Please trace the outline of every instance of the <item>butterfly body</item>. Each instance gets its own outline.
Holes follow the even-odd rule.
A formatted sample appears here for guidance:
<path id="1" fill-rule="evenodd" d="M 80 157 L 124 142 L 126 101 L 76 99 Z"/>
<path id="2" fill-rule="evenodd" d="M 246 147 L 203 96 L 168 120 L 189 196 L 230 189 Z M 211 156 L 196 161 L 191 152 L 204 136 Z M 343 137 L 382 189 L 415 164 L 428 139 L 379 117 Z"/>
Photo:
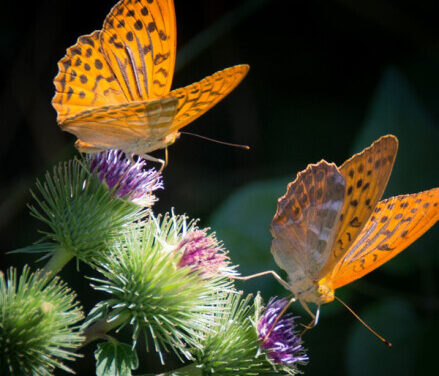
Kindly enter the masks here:
<path id="1" fill-rule="evenodd" d="M 231 92 L 245 76 L 249 69 L 248 65 L 239 65 L 222 70 L 200 81 L 179 89 L 170 91 L 174 71 L 176 51 L 176 26 L 173 0 L 121 0 L 112 9 L 106 18 L 102 29 L 78 38 L 77 43 L 68 49 L 65 56 L 58 63 L 59 71 L 54 81 L 56 91 L 52 103 L 57 112 L 57 121 L 62 129 L 79 137 L 76 146 L 81 151 L 90 153 L 111 149 L 119 149 L 131 154 L 145 154 L 171 145 L 179 136 L 179 130 L 203 114 Z"/>
<path id="2" fill-rule="evenodd" d="M 323 160 L 301 172 L 293 182 L 288 185 L 286 194 L 279 199 L 276 213 L 271 224 L 273 239 L 271 250 L 276 263 L 288 273 L 287 287 L 297 299 L 305 303 L 325 304 L 334 300 L 334 290 L 363 276 L 389 260 L 408 246 L 439 220 L 439 187 L 415 194 L 397 196 L 379 202 L 386 186 L 395 160 L 398 143 L 395 136 L 384 136 L 360 153 L 355 155 L 339 167 Z"/>

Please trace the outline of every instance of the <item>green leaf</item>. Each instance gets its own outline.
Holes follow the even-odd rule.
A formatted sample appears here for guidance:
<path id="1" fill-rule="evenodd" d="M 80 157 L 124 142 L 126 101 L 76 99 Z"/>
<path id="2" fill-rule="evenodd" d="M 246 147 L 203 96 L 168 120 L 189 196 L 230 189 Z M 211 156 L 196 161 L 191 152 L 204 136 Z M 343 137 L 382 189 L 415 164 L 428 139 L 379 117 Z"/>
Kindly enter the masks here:
<path id="1" fill-rule="evenodd" d="M 138 368 L 138 360 L 136 352 L 132 350 L 131 346 L 123 343 L 113 342 L 99 343 L 95 352 L 96 364 L 96 376 L 132 376 L 131 370 Z"/>

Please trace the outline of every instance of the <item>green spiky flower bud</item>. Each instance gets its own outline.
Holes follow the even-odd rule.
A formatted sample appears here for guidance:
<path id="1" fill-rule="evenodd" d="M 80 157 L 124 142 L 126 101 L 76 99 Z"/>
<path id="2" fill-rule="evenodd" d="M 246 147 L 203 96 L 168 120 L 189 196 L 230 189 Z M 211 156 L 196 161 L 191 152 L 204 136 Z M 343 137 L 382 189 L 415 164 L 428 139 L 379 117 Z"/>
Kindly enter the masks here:
<path id="1" fill-rule="evenodd" d="M 39 244 L 28 248 L 32 250 L 47 252 L 54 256 L 51 271 L 56 272 L 69 260 L 74 257 L 92 265 L 99 262 L 106 252 L 108 245 L 118 237 L 125 229 L 127 225 L 140 218 L 144 213 L 141 207 L 130 200 L 131 195 L 120 197 L 120 184 L 109 185 L 103 177 L 108 177 L 110 173 L 102 174 L 102 165 L 99 169 L 94 159 L 79 160 L 75 159 L 66 163 L 62 163 L 55 167 L 52 174 L 47 173 L 44 182 L 37 181 L 36 187 L 39 194 L 31 192 L 38 205 L 30 207 L 31 214 L 47 225 L 49 229 L 44 232 L 45 236 Z M 134 173 L 124 165 L 125 169 L 125 175 Z M 93 172 L 90 172 L 92 162 L 94 167 Z M 141 170 L 135 169 L 138 173 L 142 174 Z M 116 173 L 111 174 L 113 180 Z"/>
<path id="2" fill-rule="evenodd" d="M 184 216 L 178 216 L 173 213 L 162 217 L 150 216 L 141 229 L 134 229 L 114 246 L 108 259 L 97 268 L 104 278 L 92 278 L 94 288 L 108 293 L 110 298 L 98 304 L 89 315 L 89 323 L 106 318 L 106 331 L 110 323 L 113 328 L 123 326 L 128 323 L 133 327 L 133 347 L 142 332 L 153 341 L 155 350 L 163 360 L 163 352 L 173 350 L 179 357 L 191 359 L 190 348 L 198 347 L 212 325 L 212 318 L 215 312 L 223 308 L 223 298 L 232 288 L 232 281 L 222 272 L 224 268 L 210 268 L 208 276 L 197 265 L 203 267 L 208 260 L 202 257 L 202 263 L 181 262 L 182 258 L 187 256 L 186 247 L 192 241 L 197 254 L 201 254 L 205 248 L 208 254 L 212 255 L 212 246 L 219 244 L 213 241 L 201 242 L 197 234 L 195 241 L 189 234 L 199 231 L 195 221 L 190 221 Z M 213 262 L 218 265 L 218 258 L 212 257 Z M 225 266 L 225 260 L 221 258 L 221 265 Z"/>
<path id="3" fill-rule="evenodd" d="M 62 282 L 57 278 L 50 281 L 47 276 L 43 276 L 41 272 L 32 273 L 26 266 L 19 278 L 15 269 L 9 269 L 6 278 L 0 271 L 0 374 L 17 376 L 26 375 L 36 375 L 41 376 L 52 375 L 54 368 L 60 368 L 69 372 L 73 372 L 62 362 L 79 356 L 73 352 L 80 346 L 83 339 L 80 333 L 78 323 L 84 317 L 75 300 L 76 295 Z"/>

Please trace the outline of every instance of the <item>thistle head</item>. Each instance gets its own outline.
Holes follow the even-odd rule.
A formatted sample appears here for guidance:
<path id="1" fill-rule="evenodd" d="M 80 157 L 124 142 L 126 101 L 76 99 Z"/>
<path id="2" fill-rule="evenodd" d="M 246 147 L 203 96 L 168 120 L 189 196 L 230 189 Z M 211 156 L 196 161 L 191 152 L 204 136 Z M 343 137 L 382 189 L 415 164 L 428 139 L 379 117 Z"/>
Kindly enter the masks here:
<path id="1" fill-rule="evenodd" d="M 258 329 L 258 319 L 261 309 L 261 300 L 259 295 L 253 300 L 251 295 L 243 298 L 242 293 L 232 292 L 224 301 L 224 309 L 219 311 L 214 319 L 217 325 L 213 326 L 203 343 L 202 349 L 195 352 L 196 364 L 197 368 L 201 369 L 203 375 L 217 375 L 228 376 L 237 375 L 246 376 L 259 375 L 264 376 L 287 375 L 294 375 L 300 372 L 293 364 L 277 363 L 267 356 L 267 352 L 261 345 Z"/>
<path id="2" fill-rule="evenodd" d="M 47 376 L 52 375 L 56 367 L 68 372 L 72 372 L 63 362 L 67 360 L 73 360 L 79 356 L 76 352 L 83 340 L 78 323 L 84 317 L 76 301 L 76 295 L 62 282 L 57 278 L 51 280 L 40 272 L 32 273 L 26 266 L 19 278 L 15 269 L 11 268 L 8 272 L 6 278 L 0 271 L 0 375 L 32 375 Z"/>
<path id="3" fill-rule="evenodd" d="M 119 198 L 118 194 L 126 193 L 131 183 L 137 188 L 130 193 L 131 197 L 139 195 L 137 190 L 141 185 L 152 189 L 157 183 L 140 183 L 141 178 L 134 178 L 129 181 L 124 181 L 120 173 L 120 183 L 115 183 L 118 174 L 114 171 L 123 171 L 127 162 L 113 162 L 118 168 L 109 168 L 106 173 L 103 166 L 112 164 L 105 159 L 98 160 L 81 160 L 75 159 L 66 163 L 61 163 L 53 169 L 52 173 L 46 173 L 44 182 L 37 181 L 36 192 L 31 192 L 36 202 L 35 206 L 30 206 L 31 214 L 45 224 L 49 229 L 44 232 L 45 236 L 38 245 L 29 247 L 31 251 L 41 251 L 50 253 L 61 252 L 66 254 L 66 259 L 75 257 L 91 265 L 98 263 L 105 255 L 109 246 L 124 232 L 129 225 L 135 223 L 145 215 L 145 210 L 130 200 Z M 137 168 L 125 167 L 126 176 L 131 176 Z M 109 183 L 113 184 L 113 189 L 109 189 Z M 93 164 L 93 170 L 100 173 L 90 172 Z M 117 159 L 113 154 L 107 153 L 108 158 L 112 155 Z M 102 183 L 106 177 L 105 184 Z"/>
<path id="4" fill-rule="evenodd" d="M 105 317 L 107 321 L 113 323 L 115 328 L 125 326 L 128 322 L 132 327 L 133 345 L 134 347 L 141 332 L 151 338 L 155 348 L 163 363 L 164 359 L 163 353 L 171 350 L 183 358 L 192 359 L 190 348 L 200 346 L 200 342 L 209 330 L 212 318 L 218 311 L 218 302 L 221 302 L 225 294 L 232 289 L 232 281 L 224 275 L 218 275 L 207 278 L 200 272 L 194 272 L 193 268 L 179 265 L 181 257 L 176 255 L 176 251 L 188 233 L 197 232 L 196 221 L 191 221 L 185 216 L 178 216 L 173 213 L 169 215 L 155 217 L 151 214 L 141 228 L 133 228 L 114 245 L 108 258 L 98 266 L 98 271 L 102 273 L 103 278 L 92 278 L 94 288 L 108 294 L 108 298 L 96 306 L 89 317 L 87 325 Z"/>

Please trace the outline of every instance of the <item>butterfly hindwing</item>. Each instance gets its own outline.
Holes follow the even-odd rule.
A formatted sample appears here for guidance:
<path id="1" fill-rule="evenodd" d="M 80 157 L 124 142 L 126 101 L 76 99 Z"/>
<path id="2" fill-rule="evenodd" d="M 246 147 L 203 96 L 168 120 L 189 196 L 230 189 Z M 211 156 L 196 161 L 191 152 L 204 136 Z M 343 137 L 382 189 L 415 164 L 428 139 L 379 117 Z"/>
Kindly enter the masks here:
<path id="1" fill-rule="evenodd" d="M 308 166 L 306 170 L 298 174 L 297 179 L 288 185 L 286 194 L 279 199 L 276 213 L 271 224 L 271 231 L 274 238 L 272 244 L 272 252 L 278 265 L 287 272 L 292 282 L 303 277 L 316 278 L 325 263 L 334 242 L 340 214 L 343 205 L 345 190 L 345 183 L 335 164 L 330 164 L 325 161 L 321 161 L 317 164 Z"/>
<path id="2" fill-rule="evenodd" d="M 76 135 L 80 141 L 77 145 L 80 150 L 86 152 L 96 152 L 116 147 L 129 153 L 140 154 L 167 146 L 162 145 L 176 112 L 177 102 L 176 98 L 163 98 L 158 100 L 143 102 L 137 102 L 115 106 L 102 107 L 88 111 L 83 112 L 72 121 L 68 121 L 62 126 L 68 131 Z M 98 127 L 99 132 L 95 131 Z"/>
<path id="3" fill-rule="evenodd" d="M 99 37 L 101 32 L 96 30 L 93 34 L 81 36 L 78 40 L 77 43 L 68 49 L 65 56 L 59 61 L 58 66 L 59 71 L 54 80 L 55 88 L 56 92 L 52 102 L 58 114 L 57 122 L 62 123 L 66 118 L 71 118 L 84 111 L 96 107 L 122 103 L 126 102 L 126 98 L 121 89 L 111 69 L 108 65 L 100 47 Z"/>
<path id="4" fill-rule="evenodd" d="M 132 101 L 140 101 L 162 97 L 168 93 L 171 86 L 175 64 L 176 48 L 176 24 L 173 0 L 121 0 L 113 8 L 105 20 L 101 35 L 102 48 L 106 57 L 127 97 Z"/>
<path id="5" fill-rule="evenodd" d="M 360 153 L 356 154 L 345 162 L 339 169 L 345 180 L 346 184 L 345 202 L 343 206 L 338 234 L 331 254 L 319 277 L 321 278 L 327 274 L 338 262 L 342 258 L 361 231 L 366 224 L 368 219 L 371 215 L 373 210 L 383 194 L 390 176 L 396 156 L 398 145 L 397 138 L 391 135 L 387 135 L 382 137 Z"/>
<path id="6" fill-rule="evenodd" d="M 393 197 L 382 201 L 377 204 L 372 215 L 364 228 L 345 256 L 334 269 L 330 278 L 335 289 L 363 276 L 386 262 L 406 248 L 423 234 L 439 220 L 439 188 L 418 193 Z"/>

